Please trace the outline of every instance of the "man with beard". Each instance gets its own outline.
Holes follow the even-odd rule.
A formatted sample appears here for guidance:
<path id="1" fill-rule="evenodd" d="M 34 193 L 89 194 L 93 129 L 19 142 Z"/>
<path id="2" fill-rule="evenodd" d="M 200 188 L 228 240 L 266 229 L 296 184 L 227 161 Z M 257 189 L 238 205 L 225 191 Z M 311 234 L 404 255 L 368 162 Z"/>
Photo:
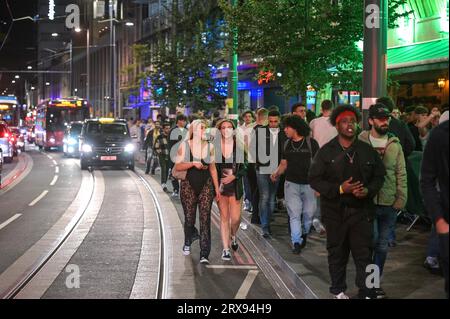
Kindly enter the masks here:
<path id="1" fill-rule="evenodd" d="M 313 161 L 310 170 L 309 181 L 312 188 L 321 194 L 321 205 L 322 217 L 327 233 L 327 243 L 329 270 L 331 278 L 330 292 L 338 299 L 350 299 L 346 294 L 346 268 L 351 251 L 356 267 L 356 285 L 359 289 L 358 298 L 375 298 L 374 291 L 366 286 L 368 265 L 372 264 L 373 226 L 373 219 L 375 212 L 374 198 L 379 192 L 384 182 L 385 168 L 377 152 L 369 145 L 357 139 L 358 124 L 361 118 L 359 111 L 351 105 L 343 105 L 336 108 L 330 117 L 330 121 L 337 129 L 339 135 L 319 150 Z"/>
<path id="2" fill-rule="evenodd" d="M 389 124 L 391 117 L 391 112 L 382 104 L 375 104 L 370 107 L 369 112 L 369 123 L 371 127 L 370 131 L 362 132 L 359 137 L 360 140 L 372 146 L 379 154 L 384 164 L 386 171 L 386 176 L 383 186 L 375 198 L 376 212 L 374 223 L 374 250 L 373 263 L 379 267 L 380 275 L 382 275 L 388 251 L 388 242 L 391 229 L 395 227 L 397 212 L 405 207 L 407 200 L 407 175 L 404 155 L 399 138 L 389 132 Z M 386 298 L 386 294 L 380 287 L 375 290 L 378 299 Z"/>

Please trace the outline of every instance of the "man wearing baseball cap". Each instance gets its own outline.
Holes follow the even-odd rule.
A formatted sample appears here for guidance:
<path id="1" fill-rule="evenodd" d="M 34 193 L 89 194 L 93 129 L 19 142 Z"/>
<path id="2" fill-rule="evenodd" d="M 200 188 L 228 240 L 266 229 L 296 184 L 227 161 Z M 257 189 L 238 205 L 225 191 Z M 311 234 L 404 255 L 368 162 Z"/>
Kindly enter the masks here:
<path id="1" fill-rule="evenodd" d="M 399 138 L 393 134 L 389 132 L 389 125 L 391 118 L 391 112 L 382 104 L 375 104 L 370 107 L 369 112 L 369 123 L 372 130 L 362 132 L 359 137 L 360 140 L 372 146 L 378 153 L 384 164 L 386 171 L 386 175 L 383 186 L 374 199 L 376 207 L 376 212 L 374 222 L 374 241 L 375 245 L 374 250 L 373 263 L 379 267 L 380 275 L 382 275 L 388 252 L 388 244 L 390 232 L 395 231 L 395 225 L 397 216 L 397 212 L 405 207 L 407 200 L 407 174 L 404 153 Z M 375 290 L 377 298 L 381 299 L 386 297 L 385 291 L 378 286 Z"/>
<path id="2" fill-rule="evenodd" d="M 356 267 L 356 284 L 359 289 L 358 298 L 376 298 L 374 287 L 367 287 L 366 282 L 368 265 L 372 264 L 373 228 L 373 219 L 375 212 L 374 198 L 379 192 L 384 182 L 385 168 L 377 152 L 369 145 L 357 139 L 358 125 L 361 118 L 357 109 L 350 105 L 342 105 L 335 109 L 330 118 L 330 123 L 338 130 L 338 136 L 320 149 L 315 157 L 310 169 L 309 181 L 312 188 L 321 194 L 321 203 L 322 217 L 327 233 L 327 243 L 329 270 L 331 278 L 330 292 L 338 299 L 350 299 L 346 294 L 346 268 L 351 251 Z"/>

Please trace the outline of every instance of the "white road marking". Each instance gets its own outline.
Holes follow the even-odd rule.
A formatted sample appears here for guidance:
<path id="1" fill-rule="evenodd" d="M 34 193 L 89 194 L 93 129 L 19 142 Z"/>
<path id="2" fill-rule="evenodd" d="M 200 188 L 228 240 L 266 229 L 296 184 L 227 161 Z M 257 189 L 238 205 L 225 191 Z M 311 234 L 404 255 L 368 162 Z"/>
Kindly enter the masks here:
<path id="1" fill-rule="evenodd" d="M 57 160 L 53 160 L 54 165 L 57 166 L 59 164 L 55 161 Z"/>
<path id="2" fill-rule="evenodd" d="M 48 194 L 48 192 L 50 191 L 46 190 L 34 200 L 29 204 L 30 207 L 34 206 L 37 203 Z"/>
<path id="3" fill-rule="evenodd" d="M 50 186 L 54 186 L 56 183 L 58 179 L 58 175 L 55 175 L 51 183 L 50 182 Z"/>
<path id="4" fill-rule="evenodd" d="M 95 185 L 94 180 L 87 172 L 83 172 L 83 180 L 78 195 L 57 223 L 31 248 L 2 274 L 0 274 L 0 293 L 2 286 L 6 286 L 20 274 L 29 267 L 29 263 L 34 264 L 37 256 L 53 251 L 55 245 L 59 243 L 59 239 L 61 235 L 65 236 L 71 228 L 75 226 L 75 229 L 69 235 L 67 239 L 55 254 L 14 299 L 40 299 L 52 285 L 60 274 L 65 272 L 66 267 L 85 239 L 94 224 L 101 209 L 105 194 L 105 184 L 103 176 L 98 170 L 95 174 Z M 91 201 L 88 200 L 91 198 L 91 192 L 93 192 Z"/>
<path id="5" fill-rule="evenodd" d="M 53 157 L 49 155 L 46 156 L 51 160 L 53 160 Z"/>
<path id="6" fill-rule="evenodd" d="M 0 224 L 0 230 L 4 228 L 11 223 L 23 215 L 21 214 L 17 214 L 15 215 L 6 221 L 4 223 Z"/>
<path id="7" fill-rule="evenodd" d="M 235 299 L 246 299 L 247 296 L 251 287 L 259 272 L 260 271 L 254 270 L 250 270 L 247 275 L 243 283 L 235 297 Z"/>
<path id="8" fill-rule="evenodd" d="M 207 265 L 206 268 L 213 269 L 228 269 L 245 270 L 257 270 L 258 268 L 257 266 L 247 265 Z"/>
<path id="9" fill-rule="evenodd" d="M 55 174 L 59 174 L 59 166 L 56 166 L 55 170 Z"/>

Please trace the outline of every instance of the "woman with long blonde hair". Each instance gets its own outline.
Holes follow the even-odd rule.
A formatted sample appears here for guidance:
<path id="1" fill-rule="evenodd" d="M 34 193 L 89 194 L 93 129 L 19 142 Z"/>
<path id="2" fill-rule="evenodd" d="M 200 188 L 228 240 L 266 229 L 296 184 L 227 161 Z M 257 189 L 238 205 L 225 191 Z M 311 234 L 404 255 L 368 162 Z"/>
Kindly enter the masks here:
<path id="1" fill-rule="evenodd" d="M 213 201 L 215 196 L 219 203 L 220 198 L 218 178 L 214 157 L 214 146 L 207 141 L 205 136 L 207 124 L 204 120 L 195 120 L 190 126 L 187 140 L 181 146 L 179 150 L 175 166 L 175 170 L 180 171 L 186 171 L 186 179 L 181 181 L 181 185 L 180 196 L 185 216 L 185 243 L 183 249 L 184 255 L 188 256 L 191 252 L 191 246 L 194 235 L 197 208 L 199 209 L 200 229 L 200 263 L 205 264 L 209 264 L 209 256 L 211 249 L 211 213 Z"/>
<path id="2" fill-rule="evenodd" d="M 235 134 L 235 124 L 230 120 L 223 120 L 217 123 L 217 129 L 220 133 L 220 143 L 218 140 L 216 146 L 221 148 L 216 151 L 216 165 L 220 181 L 219 185 L 220 197 L 219 205 L 221 220 L 221 237 L 223 246 L 222 259 L 226 261 L 231 260 L 231 253 L 230 246 L 235 252 L 239 248 L 237 240 L 237 233 L 240 227 L 243 192 L 243 178 L 247 173 L 247 167 L 246 158 L 243 146 L 237 144 Z"/>

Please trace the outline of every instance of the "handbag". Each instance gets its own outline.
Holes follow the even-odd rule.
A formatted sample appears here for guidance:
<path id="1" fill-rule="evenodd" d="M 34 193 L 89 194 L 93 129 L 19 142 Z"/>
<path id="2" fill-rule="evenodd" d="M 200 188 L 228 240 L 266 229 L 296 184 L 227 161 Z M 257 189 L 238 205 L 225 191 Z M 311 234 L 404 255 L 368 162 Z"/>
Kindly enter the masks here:
<path id="1" fill-rule="evenodd" d="M 178 180 L 182 181 L 186 180 L 187 176 L 187 170 L 183 171 L 180 171 L 175 168 L 177 166 L 174 166 L 173 170 L 172 168 L 172 177 Z"/>

